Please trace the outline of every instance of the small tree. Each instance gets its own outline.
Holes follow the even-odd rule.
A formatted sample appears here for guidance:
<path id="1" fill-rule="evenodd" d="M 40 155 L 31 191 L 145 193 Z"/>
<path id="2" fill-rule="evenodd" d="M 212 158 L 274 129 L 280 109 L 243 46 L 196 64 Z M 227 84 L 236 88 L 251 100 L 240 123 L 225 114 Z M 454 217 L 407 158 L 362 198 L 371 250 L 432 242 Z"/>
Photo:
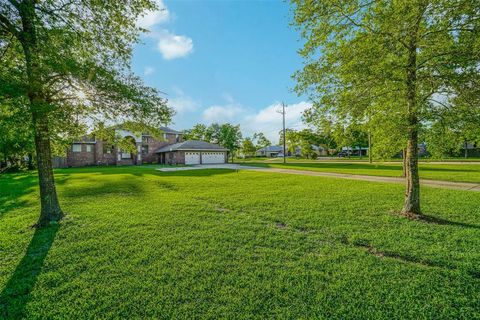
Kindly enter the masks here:
<path id="1" fill-rule="evenodd" d="M 220 130 L 219 131 L 218 143 L 222 146 L 228 149 L 231 157 L 232 162 L 233 162 L 236 151 L 240 148 L 240 144 L 242 139 L 242 135 L 240 130 L 240 126 L 238 125 L 235 126 L 228 123 L 226 123 L 219 126 Z"/>
<path id="2" fill-rule="evenodd" d="M 205 135 L 205 139 L 207 142 L 214 143 L 220 143 L 222 134 L 222 126 L 217 123 L 212 123 L 206 130 Z"/>
<path id="3" fill-rule="evenodd" d="M 271 145 L 271 143 L 262 132 L 258 132 L 260 133 L 256 133 L 253 135 L 253 139 L 255 142 L 255 146 L 257 150 L 267 147 Z"/>
<path id="4" fill-rule="evenodd" d="M 245 158 L 246 157 L 250 157 L 254 156 L 257 149 L 256 148 L 252 141 L 252 139 L 247 137 L 248 138 L 243 139 L 242 143 L 241 150 Z"/>
<path id="5" fill-rule="evenodd" d="M 285 131 L 286 141 L 286 151 L 292 155 L 296 155 L 296 151 L 300 146 L 301 142 L 301 138 L 297 131 L 292 129 L 288 129 Z M 282 139 L 282 143 L 283 145 L 283 141 Z"/>
<path id="6" fill-rule="evenodd" d="M 203 124 L 196 124 L 192 129 L 186 130 L 182 133 L 184 133 L 184 139 L 187 140 L 196 140 L 209 141 L 208 136 L 207 130 L 208 130 L 207 126 Z"/>

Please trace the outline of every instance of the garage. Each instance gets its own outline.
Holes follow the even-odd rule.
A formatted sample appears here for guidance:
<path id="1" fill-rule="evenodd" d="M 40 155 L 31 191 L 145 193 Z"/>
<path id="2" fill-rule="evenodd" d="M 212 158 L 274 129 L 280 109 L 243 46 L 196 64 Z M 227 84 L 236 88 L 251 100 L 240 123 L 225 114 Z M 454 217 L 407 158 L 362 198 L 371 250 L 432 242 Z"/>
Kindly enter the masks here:
<path id="1" fill-rule="evenodd" d="M 185 152 L 185 164 L 187 165 L 191 165 L 200 164 L 200 153 L 198 152 Z"/>
<path id="2" fill-rule="evenodd" d="M 223 152 L 206 152 L 202 153 L 202 163 L 205 164 L 221 164 L 225 163 L 225 153 Z"/>
<path id="3" fill-rule="evenodd" d="M 203 141 L 193 140 L 189 140 L 185 141 L 166 145 L 156 150 L 155 153 L 158 154 L 159 163 L 171 165 L 183 164 L 187 165 L 210 164 L 224 164 L 226 161 L 227 149 L 219 145 Z"/>

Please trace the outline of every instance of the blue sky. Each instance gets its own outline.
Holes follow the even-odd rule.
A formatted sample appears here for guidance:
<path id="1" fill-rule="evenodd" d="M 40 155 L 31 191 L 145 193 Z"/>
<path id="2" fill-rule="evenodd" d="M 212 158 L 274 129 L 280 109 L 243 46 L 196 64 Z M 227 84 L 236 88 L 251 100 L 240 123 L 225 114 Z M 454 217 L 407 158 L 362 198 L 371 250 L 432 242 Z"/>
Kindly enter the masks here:
<path id="1" fill-rule="evenodd" d="M 167 93 L 169 104 L 178 112 L 171 126 L 177 129 L 186 129 L 197 123 L 228 122 L 240 125 L 245 136 L 261 131 L 274 140 L 278 140 L 278 131 L 281 127 L 281 117 L 276 111 L 279 102 L 283 101 L 288 104 L 287 111 L 287 126 L 296 129 L 301 128 L 301 112 L 309 106 L 304 97 L 298 97 L 291 90 L 294 85 L 291 75 L 301 67 L 301 60 L 297 53 L 301 45 L 298 34 L 289 24 L 291 19 L 289 3 L 282 1 L 156 1 L 162 10 L 149 13 L 138 23 L 152 31 L 141 38 L 143 43 L 135 47 L 133 59 L 133 70 L 143 78 L 147 84 Z"/>

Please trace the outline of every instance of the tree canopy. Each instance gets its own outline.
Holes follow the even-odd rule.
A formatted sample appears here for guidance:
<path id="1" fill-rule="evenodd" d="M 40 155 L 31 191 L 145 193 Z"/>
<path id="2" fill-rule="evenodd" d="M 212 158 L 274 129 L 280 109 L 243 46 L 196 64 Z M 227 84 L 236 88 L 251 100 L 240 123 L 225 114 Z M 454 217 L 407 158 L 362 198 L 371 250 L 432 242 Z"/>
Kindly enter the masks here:
<path id="1" fill-rule="evenodd" d="M 0 99 L 20 101 L 28 106 L 25 110 L 25 119 L 31 119 L 39 173 L 41 213 L 38 225 L 44 225 L 53 220 L 59 220 L 63 214 L 57 201 L 51 162 L 52 141 L 64 139 L 70 135 L 78 135 L 86 130 L 89 125 L 101 122 L 114 123 L 132 121 L 154 127 L 169 122 L 172 114 L 165 101 L 157 90 L 144 85 L 140 78 L 134 75 L 129 68 L 133 45 L 138 42 L 140 33 L 144 31 L 136 25 L 136 20 L 150 10 L 156 9 L 155 2 L 150 0 L 133 0 L 119 5 L 117 0 L 58 0 L 54 1 L 16 0 L 0 1 L 0 59 Z"/>
<path id="2" fill-rule="evenodd" d="M 431 119 L 432 115 L 445 108 L 455 108 L 455 112 L 465 116 L 452 100 L 464 83 L 473 83 L 478 77 L 478 67 L 480 60 L 480 2 L 471 0 L 425 0 L 391 1 L 349 0 L 340 2 L 335 0 L 315 1 L 291 0 L 294 7 L 294 24 L 306 41 L 299 54 L 305 59 L 304 67 L 295 74 L 297 92 L 309 94 L 314 106 L 309 112 L 311 122 L 323 118 L 346 127 L 353 122 L 364 125 L 371 131 L 376 147 L 400 142 L 406 150 L 407 161 L 406 194 L 403 212 L 409 215 L 421 214 L 418 171 L 418 136 L 422 127 Z M 465 95 L 471 96 L 472 89 L 464 88 Z"/>

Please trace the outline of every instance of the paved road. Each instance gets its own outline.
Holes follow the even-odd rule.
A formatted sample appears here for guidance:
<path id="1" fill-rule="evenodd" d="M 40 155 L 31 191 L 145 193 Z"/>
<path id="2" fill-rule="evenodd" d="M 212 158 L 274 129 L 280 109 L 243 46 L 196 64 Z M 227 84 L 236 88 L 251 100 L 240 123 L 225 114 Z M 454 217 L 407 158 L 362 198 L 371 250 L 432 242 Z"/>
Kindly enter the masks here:
<path id="1" fill-rule="evenodd" d="M 289 169 L 246 166 L 238 164 L 213 164 L 211 165 L 200 165 L 180 167 L 173 166 L 171 167 L 165 167 L 157 169 L 157 170 L 165 172 L 170 172 L 190 170 L 214 169 L 248 170 L 252 171 L 274 173 L 288 174 L 314 176 L 340 178 L 345 179 L 378 182 L 404 184 L 405 178 L 359 175 L 324 172 L 310 171 Z M 420 181 L 421 185 L 442 188 L 461 190 L 475 191 L 480 192 L 480 184 L 463 182 L 455 182 L 436 180 L 421 179 Z"/>
<path id="2" fill-rule="evenodd" d="M 369 164 L 368 159 L 364 160 L 355 160 L 351 159 L 351 160 L 347 159 L 343 160 L 335 157 L 330 157 L 326 158 L 323 158 L 315 160 L 295 161 L 290 162 L 291 164 L 302 163 L 341 163 L 362 164 Z M 418 164 L 436 164 L 434 165 L 443 164 L 447 165 L 452 164 L 467 164 L 480 165 L 480 161 L 475 160 L 473 161 L 449 160 L 443 161 L 424 161 L 420 160 Z M 401 160 L 397 161 L 375 161 L 372 163 L 373 165 L 390 164 L 395 164 L 402 165 L 402 161 Z M 266 159 L 265 162 L 278 163 L 282 163 L 278 158 Z"/>
<path id="3" fill-rule="evenodd" d="M 272 168 L 245 168 L 246 170 L 261 171 L 289 174 L 304 175 L 313 176 L 330 177 L 346 179 L 379 182 L 392 183 L 405 184 L 405 178 L 393 177 L 369 176 L 365 175 L 359 175 L 335 173 L 323 172 L 309 171 L 288 169 Z M 463 182 L 454 182 L 437 180 L 421 179 L 420 182 L 423 185 L 441 188 L 475 191 L 480 192 L 480 184 Z"/>

